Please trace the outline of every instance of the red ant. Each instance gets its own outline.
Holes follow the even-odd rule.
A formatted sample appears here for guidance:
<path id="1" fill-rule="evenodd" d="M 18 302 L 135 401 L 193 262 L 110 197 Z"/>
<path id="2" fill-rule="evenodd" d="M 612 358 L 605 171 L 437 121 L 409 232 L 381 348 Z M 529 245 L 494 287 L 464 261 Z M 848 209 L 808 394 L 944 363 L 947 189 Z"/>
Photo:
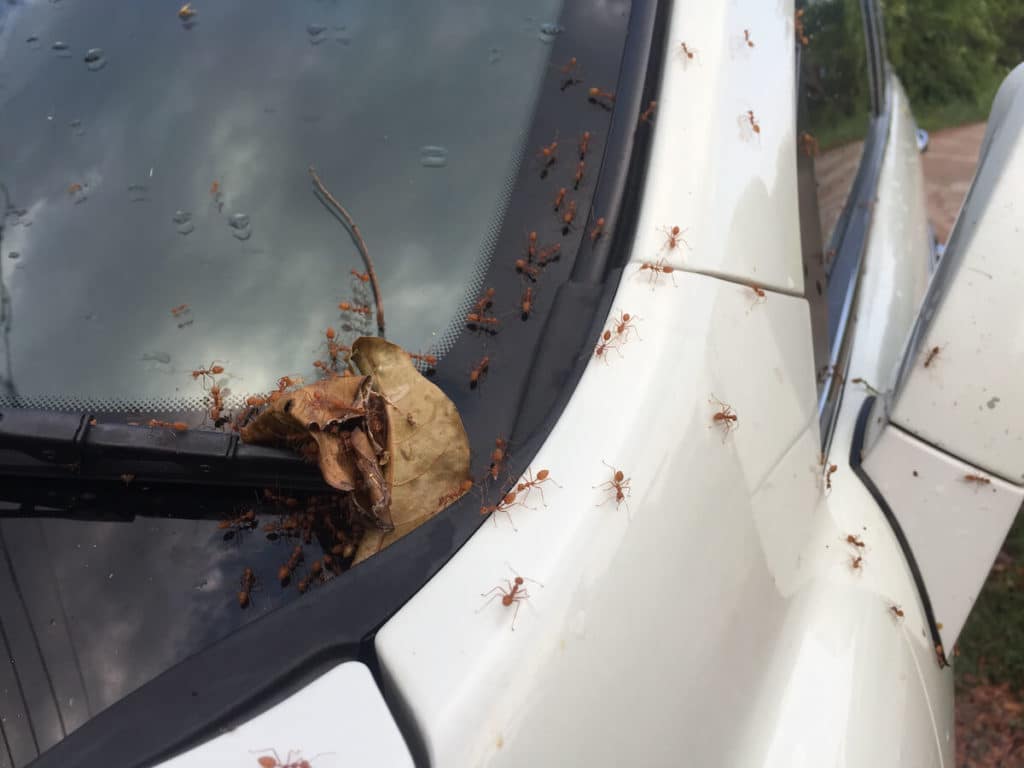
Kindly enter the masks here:
<path id="1" fill-rule="evenodd" d="M 751 284 L 748 286 L 753 293 L 755 295 L 751 304 L 751 309 L 755 306 L 765 303 L 767 298 L 766 293 L 761 287 L 755 284 Z"/>
<path id="2" fill-rule="evenodd" d="M 537 251 L 538 233 L 535 231 L 531 231 L 528 236 L 528 244 L 526 252 L 528 260 L 532 262 L 535 256 Z"/>
<path id="3" fill-rule="evenodd" d="M 214 384 L 209 391 L 210 396 L 212 400 L 212 404 L 209 412 L 211 420 L 217 423 L 220 419 L 224 405 L 220 387 Z"/>
<path id="4" fill-rule="evenodd" d="M 458 486 L 439 497 L 437 507 L 438 511 L 442 510 L 460 498 L 471 490 L 474 484 L 473 481 L 467 478 Z"/>
<path id="5" fill-rule="evenodd" d="M 657 101 L 651 100 L 645 110 L 641 113 L 639 118 L 641 123 L 648 123 L 651 119 L 657 106 Z"/>
<path id="6" fill-rule="evenodd" d="M 630 495 L 630 480 L 626 478 L 623 472 L 602 461 L 612 472 L 612 479 L 596 487 L 605 490 L 615 498 L 617 508 L 626 502 L 626 498 Z"/>
<path id="7" fill-rule="evenodd" d="M 738 416 L 733 410 L 731 406 L 720 401 L 713 394 L 708 402 L 720 409 L 712 415 L 712 423 L 709 427 L 721 425 L 723 429 L 723 442 L 732 430 L 738 428 Z"/>
<path id="8" fill-rule="evenodd" d="M 267 756 L 258 757 L 257 764 L 262 768 L 313 768 L 311 761 L 323 755 L 332 753 L 320 753 L 309 759 L 303 759 L 301 756 L 301 751 L 289 751 L 286 758 L 286 762 L 282 762 L 276 750 L 272 749 L 258 750 L 259 751 L 273 753 L 273 757 Z"/>
<path id="9" fill-rule="evenodd" d="M 489 287 L 475 304 L 473 311 L 478 314 L 484 314 L 493 304 L 493 300 L 496 293 L 495 288 Z"/>
<path id="10" fill-rule="evenodd" d="M 491 457 L 491 462 L 489 468 L 489 473 L 493 481 L 497 480 L 500 472 L 503 466 L 507 449 L 507 442 L 501 437 L 495 439 L 495 448 L 492 452 Z"/>
<path id="11" fill-rule="evenodd" d="M 742 117 L 748 122 L 753 133 L 759 135 L 761 131 L 760 125 L 754 114 L 753 110 L 748 110 Z"/>
<path id="12" fill-rule="evenodd" d="M 411 359 L 425 363 L 428 367 L 432 368 L 437 365 L 437 360 L 436 356 L 429 354 L 411 353 L 407 353 Z"/>
<path id="13" fill-rule="evenodd" d="M 639 339 L 639 336 L 634 323 L 638 318 L 628 313 L 624 313 L 620 311 L 617 318 L 613 319 L 614 334 L 623 340 L 628 339 L 629 332 L 633 332 Z"/>
<path id="14" fill-rule="evenodd" d="M 208 368 L 201 367 L 190 372 L 194 380 L 201 378 L 205 386 L 206 379 L 209 378 L 213 380 L 214 376 L 222 374 L 225 370 L 222 365 L 216 365 L 217 361 L 213 361 Z"/>
<path id="15" fill-rule="evenodd" d="M 559 190 L 554 200 L 553 207 L 554 211 L 558 212 L 564 200 L 567 193 L 567 189 L 563 187 L 558 189 Z"/>
<path id="16" fill-rule="evenodd" d="M 576 216 L 577 208 L 576 201 L 572 200 L 568 204 L 566 211 L 561 217 L 563 225 L 562 231 L 563 235 L 566 235 L 572 227 Z"/>
<path id="17" fill-rule="evenodd" d="M 559 257 L 561 246 L 558 242 L 554 244 L 541 249 L 537 255 L 537 263 L 540 267 L 544 267 L 550 262 L 555 260 Z"/>
<path id="18" fill-rule="evenodd" d="M 671 229 L 664 227 L 660 229 L 666 236 L 666 241 L 659 250 L 663 250 L 667 249 L 671 251 L 675 250 L 681 243 L 688 248 L 690 247 L 683 237 L 683 233 L 688 229 L 681 229 L 677 226 L 672 226 Z"/>
<path id="19" fill-rule="evenodd" d="M 286 584 L 295 570 L 304 558 L 303 550 L 301 545 L 296 545 L 287 562 L 279 568 L 278 574 L 278 578 L 282 585 Z"/>
<path id="20" fill-rule="evenodd" d="M 509 491 L 498 504 L 491 506 L 480 506 L 480 512 L 481 516 L 492 514 L 495 515 L 492 519 L 496 526 L 496 513 L 503 512 L 507 516 L 511 526 L 515 532 L 518 530 L 515 525 L 510 512 L 511 507 L 522 502 L 517 502 L 517 491 Z"/>
<path id="21" fill-rule="evenodd" d="M 685 41 L 680 42 L 680 54 L 684 56 L 686 60 L 690 61 L 694 60 L 697 50 L 689 48 Z"/>
<path id="22" fill-rule="evenodd" d="M 254 573 L 251 568 L 246 567 L 241 578 L 241 589 L 238 595 L 238 600 L 240 608 L 245 609 L 250 603 L 250 594 L 256 582 L 256 578 Z"/>
<path id="23" fill-rule="evenodd" d="M 928 353 L 923 365 L 923 367 L 928 368 L 939 354 L 941 352 L 941 348 L 938 346 L 934 346 Z"/>
<path id="24" fill-rule="evenodd" d="M 904 612 L 897 604 L 893 604 L 889 606 L 889 610 L 893 615 L 896 619 L 900 619 L 904 618 Z"/>
<path id="25" fill-rule="evenodd" d="M 531 286 L 527 286 L 522 295 L 520 300 L 521 312 L 521 316 L 523 320 L 528 319 L 533 309 L 533 289 Z"/>
<path id="26" fill-rule="evenodd" d="M 368 283 L 370 279 L 368 272 L 360 272 L 355 269 L 350 269 L 351 274 L 364 283 Z"/>
<path id="27" fill-rule="evenodd" d="M 189 310 L 189 304 L 181 304 L 171 309 L 170 312 L 173 317 L 177 318 L 181 315 L 185 313 Z"/>
<path id="28" fill-rule="evenodd" d="M 743 30 L 744 36 L 744 40 L 747 46 L 751 48 L 755 47 L 755 44 L 751 38 L 750 32 L 747 28 Z"/>
<path id="29" fill-rule="evenodd" d="M 601 238 L 604 232 L 605 221 L 605 217 L 598 217 L 595 223 L 595 227 L 590 231 L 590 239 L 594 242 Z"/>
<path id="30" fill-rule="evenodd" d="M 647 270 L 651 271 L 650 282 L 653 290 L 662 273 L 669 275 L 672 280 L 674 285 L 676 285 L 673 274 L 674 270 L 673 267 L 669 266 L 664 263 L 664 259 L 660 259 L 655 263 L 647 262 L 642 263 L 639 268 L 640 272 Z"/>
<path id="31" fill-rule="evenodd" d="M 470 387 L 473 388 L 477 387 L 482 377 L 485 375 L 489 368 L 490 358 L 486 354 L 470 372 Z"/>
<path id="32" fill-rule="evenodd" d="M 223 520 L 218 523 L 218 529 L 223 530 L 230 529 L 239 530 L 243 528 L 255 528 L 257 524 L 255 511 L 251 509 L 234 518 L 229 520 Z"/>
<path id="33" fill-rule="evenodd" d="M 937 659 L 938 664 L 940 669 L 950 666 L 945 656 L 943 647 L 941 643 L 935 645 L 935 651 Z"/>
<path id="34" fill-rule="evenodd" d="M 556 138 L 553 142 L 541 148 L 537 155 L 541 162 L 541 178 L 545 178 L 551 165 L 557 163 L 557 150 L 559 142 Z"/>
<path id="35" fill-rule="evenodd" d="M 580 160 L 577 164 L 576 170 L 574 176 L 574 190 L 578 190 L 583 180 L 585 171 L 585 160 Z"/>
<path id="36" fill-rule="evenodd" d="M 560 90 L 564 91 L 569 87 L 575 84 L 583 82 L 582 78 L 577 76 L 579 73 L 579 67 L 576 57 L 571 57 L 566 65 L 561 67 L 560 71 L 565 77 L 561 83 Z"/>
<path id="37" fill-rule="evenodd" d="M 337 307 L 342 311 L 351 312 L 368 316 L 370 315 L 372 310 L 369 306 L 356 304 L 345 301 L 340 303 Z"/>
<path id="38" fill-rule="evenodd" d="M 611 110 L 611 106 L 615 101 L 615 92 L 606 91 L 596 87 L 591 87 L 588 91 L 588 101 L 595 104 L 607 110 Z"/>
<path id="39" fill-rule="evenodd" d="M 578 142 L 579 158 L 580 160 L 584 160 L 587 153 L 592 136 L 590 131 L 584 131 Z"/>
<path id="40" fill-rule="evenodd" d="M 855 556 L 851 555 L 850 560 L 850 564 L 851 570 L 862 570 L 863 556 Z"/>
<path id="41" fill-rule="evenodd" d="M 975 483 L 979 485 L 986 485 L 992 483 L 990 478 L 975 474 L 965 474 L 962 479 L 966 482 L 970 482 Z"/>
<path id="42" fill-rule="evenodd" d="M 828 466 L 825 476 L 826 491 L 831 493 L 832 485 L 831 476 L 838 470 L 838 466 L 836 464 L 832 464 Z"/>
<path id="43" fill-rule="evenodd" d="M 818 154 L 819 147 L 817 139 L 813 135 L 805 131 L 801 133 L 799 139 L 801 148 L 807 157 L 816 157 Z"/>
<path id="44" fill-rule="evenodd" d="M 166 428 L 173 429 L 176 431 L 183 432 L 188 430 L 188 424 L 180 421 L 176 422 L 170 422 L 151 418 L 147 425 L 151 428 Z"/>
<path id="45" fill-rule="evenodd" d="M 795 12 L 794 21 L 794 26 L 795 36 L 800 42 L 802 46 L 807 46 L 809 43 L 809 39 L 805 32 L 804 23 L 803 21 L 804 9 L 799 9 Z"/>
<path id="46" fill-rule="evenodd" d="M 857 536 L 849 533 L 846 537 L 845 541 L 849 544 L 858 548 L 864 548 L 865 544 L 862 539 Z"/>
<path id="47" fill-rule="evenodd" d="M 466 317 L 466 326 L 472 329 L 478 329 L 486 331 L 492 334 L 497 333 L 500 325 L 500 319 L 496 317 L 492 317 L 476 313 L 469 313 Z"/>
<path id="48" fill-rule="evenodd" d="M 526 259 L 517 259 L 515 262 L 515 267 L 516 271 L 529 277 L 531 280 L 536 281 L 541 273 L 541 266 L 533 266 L 528 263 Z"/>
<path id="49" fill-rule="evenodd" d="M 612 334 L 610 330 L 605 330 L 602 335 L 601 339 L 595 349 L 595 357 L 604 359 L 607 365 L 607 350 L 614 348 L 617 352 L 620 345 L 621 339 L 612 339 Z"/>
<path id="50" fill-rule="evenodd" d="M 540 493 L 544 506 L 547 506 L 541 485 L 549 480 L 557 486 L 560 487 L 549 475 L 549 470 L 545 469 L 540 470 L 535 478 L 530 467 L 526 471 L 526 480 L 517 484 L 516 493 L 524 494 L 524 498 L 535 487 Z"/>
<path id="51" fill-rule="evenodd" d="M 481 598 L 491 596 L 477 611 L 477 614 L 489 605 L 496 597 L 501 596 L 501 604 L 505 607 L 515 606 L 511 628 L 514 632 L 520 603 L 530 597 L 527 589 L 523 587 L 524 582 L 528 580 L 543 587 L 543 585 L 531 579 L 526 579 L 516 573 L 514 580 L 507 580 L 507 586 L 500 585 L 487 592 L 481 594 Z"/>

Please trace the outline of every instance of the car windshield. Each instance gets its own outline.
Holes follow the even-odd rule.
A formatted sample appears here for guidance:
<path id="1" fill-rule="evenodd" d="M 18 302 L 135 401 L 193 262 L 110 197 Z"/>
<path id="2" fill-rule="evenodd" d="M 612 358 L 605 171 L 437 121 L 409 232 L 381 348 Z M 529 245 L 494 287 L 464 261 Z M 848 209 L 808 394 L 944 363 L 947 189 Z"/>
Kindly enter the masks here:
<path id="1" fill-rule="evenodd" d="M 616 84 L 629 14 L 618 4 L 566 8 L 553 0 L 482 4 L 476 2 L 339 4 L 333 0 L 127 7 L 108 1 L 53 0 L 0 5 L 0 407 L 123 414 L 189 412 L 211 429 L 203 380 L 190 373 L 216 361 L 233 401 L 270 390 L 281 375 L 314 378 L 329 326 L 341 343 L 378 331 L 378 308 L 358 241 L 363 240 L 378 279 L 386 336 L 408 350 L 442 356 L 434 381 L 455 401 L 473 447 L 473 477 L 483 475 L 497 435 L 511 436 L 525 391 L 533 427 L 556 412 L 549 399 L 572 385 L 563 360 L 579 358 L 602 287 L 560 292 L 578 248 L 612 248 L 587 226 L 611 129 L 614 98 L 588 101 L 579 72 L 608 89 Z M 5 477 L 0 488 L 0 650 L 15 662 L 0 668 L 0 764 L 24 765 L 104 710 L 182 661 L 300 599 L 297 589 L 276 583 L 296 539 L 270 531 L 287 520 L 283 502 L 245 491 L 186 488 L 168 494 L 124 476 L 99 492 Z M 498 337 L 464 332 L 465 309 L 500 265 L 510 311 L 530 279 L 512 268 L 534 227 L 563 251 L 536 290 L 538 309 Z M 471 389 L 467 372 L 481 354 L 493 355 L 491 382 Z M 536 150 L 560 138 L 570 149 L 552 174 Z M 578 222 L 551 211 L 559 185 L 566 185 Z M 545 337 L 553 349 L 536 379 L 527 362 Z M 240 577 L 250 568 L 258 575 L 246 607 L 239 608 Z M 589 43 L 595 53 L 585 71 L 563 66 Z M 590 142 L 587 176 L 573 151 L 584 134 Z M 357 228 L 318 192 L 310 168 Z M 544 320 L 556 305 L 563 314 L 553 333 Z M 571 33 L 559 27 L 568 12 L 578 23 Z M 312 549 L 296 573 L 311 573 Z M 621 132 L 631 136 L 635 118 L 631 112 Z M 457 547 L 443 530 L 438 547 Z M 463 529 L 482 519 L 473 507 Z"/>
<path id="2" fill-rule="evenodd" d="M 371 289 L 358 274 L 367 270 L 354 239 L 313 191 L 310 165 L 357 225 L 377 271 L 388 337 L 414 352 L 435 348 L 493 242 L 550 50 L 549 24 L 560 12 L 555 0 L 481 6 L 477 2 L 341 4 L 319 0 L 283 4 L 254 0 L 243 3 L 192 3 L 177 9 L 129 8 L 110 2 L 33 2 L 0 9 L 0 182 L 5 186 L 7 211 L 0 254 L 4 299 L 1 374 L 6 405 L 151 410 L 195 406 L 203 391 L 188 373 L 217 359 L 225 368 L 223 388 L 236 396 L 269 390 L 280 375 L 312 376 L 327 326 L 336 327 L 341 342 L 377 330 Z"/>

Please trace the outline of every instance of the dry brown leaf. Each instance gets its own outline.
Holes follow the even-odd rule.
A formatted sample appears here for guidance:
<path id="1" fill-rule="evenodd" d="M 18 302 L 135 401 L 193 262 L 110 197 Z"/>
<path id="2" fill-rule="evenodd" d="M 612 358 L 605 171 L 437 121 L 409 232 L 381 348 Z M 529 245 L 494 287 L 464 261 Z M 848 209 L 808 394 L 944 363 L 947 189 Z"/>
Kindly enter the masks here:
<path id="1" fill-rule="evenodd" d="M 357 487 L 357 477 L 364 473 L 349 450 L 342 435 L 336 432 L 324 432 L 325 428 L 365 418 L 371 383 L 369 377 L 332 377 L 284 394 L 241 431 L 242 442 L 296 447 L 311 438 L 315 440 L 319 449 L 318 460 L 325 481 L 338 491 L 351 492 Z"/>
<path id="2" fill-rule="evenodd" d="M 386 473 L 391 486 L 391 516 L 395 529 L 389 532 L 369 531 L 361 542 L 355 558 L 356 564 L 381 550 L 428 520 L 464 493 L 453 493 L 453 489 L 461 489 L 469 476 L 470 449 L 468 438 L 455 405 L 444 393 L 417 370 L 405 349 L 377 337 L 361 337 L 353 343 L 351 359 L 361 373 L 372 377 L 374 389 L 384 395 L 388 416 L 387 454 L 390 458 Z"/>

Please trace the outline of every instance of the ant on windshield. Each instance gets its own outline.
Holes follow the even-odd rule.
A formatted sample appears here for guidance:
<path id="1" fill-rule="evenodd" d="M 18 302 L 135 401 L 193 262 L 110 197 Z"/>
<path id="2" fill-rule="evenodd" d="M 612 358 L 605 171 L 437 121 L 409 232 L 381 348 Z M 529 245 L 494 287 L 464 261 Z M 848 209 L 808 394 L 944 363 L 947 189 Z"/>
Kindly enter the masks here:
<path id="1" fill-rule="evenodd" d="M 470 372 L 470 388 L 476 388 L 489 369 L 490 360 L 489 356 L 485 355 Z"/>
<path id="2" fill-rule="evenodd" d="M 592 242 L 595 242 L 602 237 L 604 233 L 605 219 L 604 217 L 598 217 L 593 228 L 590 233 L 590 238 Z"/>
<path id="3" fill-rule="evenodd" d="M 584 131 L 578 142 L 579 158 L 580 160 L 584 160 L 586 156 L 592 136 L 591 131 Z"/>
<path id="4" fill-rule="evenodd" d="M 615 101 L 615 93 L 611 91 L 606 91 L 596 87 L 591 87 L 588 91 L 588 101 L 599 106 L 607 111 L 611 111 L 613 105 Z"/>
<path id="5" fill-rule="evenodd" d="M 191 371 L 191 373 L 193 380 L 199 379 L 201 376 L 205 389 L 205 383 L 207 378 L 214 380 L 214 376 L 222 374 L 225 369 L 222 365 L 216 365 L 218 361 L 214 360 L 207 368 L 202 367 Z"/>
<path id="6" fill-rule="evenodd" d="M 585 172 L 585 160 L 580 160 L 577 164 L 576 170 L 574 176 L 574 181 L 573 186 L 574 190 L 578 190 L 583 180 Z"/>
<path id="7" fill-rule="evenodd" d="M 484 505 L 480 506 L 480 512 L 481 516 L 492 515 L 492 520 L 496 526 L 496 513 L 503 512 L 507 517 L 511 526 L 514 531 L 518 530 L 515 525 L 510 512 L 511 507 L 522 503 L 517 501 L 517 491 L 509 491 L 498 504 L 490 506 Z"/>
<path id="8" fill-rule="evenodd" d="M 547 505 L 541 485 L 549 479 L 555 486 L 562 487 L 550 477 L 548 469 L 542 469 L 534 476 L 531 469 L 527 468 L 525 476 L 526 480 L 517 484 L 516 492 L 524 495 L 524 499 L 534 487 L 540 494 L 545 508 Z"/>
<path id="9" fill-rule="evenodd" d="M 744 29 L 743 32 L 744 37 L 744 41 L 749 48 L 755 47 L 755 44 L 751 37 L 749 29 Z"/>
<path id="10" fill-rule="evenodd" d="M 567 63 L 559 69 L 561 73 L 564 77 L 560 85 L 560 90 L 564 91 L 573 85 L 584 82 L 582 78 L 578 76 L 581 72 L 576 57 L 571 57 Z"/>
<path id="11" fill-rule="evenodd" d="M 250 594 L 256 583 L 256 578 L 254 573 L 251 568 L 246 567 L 241 578 L 241 589 L 238 595 L 238 600 L 240 608 L 245 609 L 250 603 Z"/>
<path id="12" fill-rule="evenodd" d="M 595 357 L 603 359 L 607 365 L 607 351 L 614 348 L 618 352 L 621 340 L 617 338 L 613 340 L 611 330 L 605 330 L 602 335 L 601 339 L 595 349 Z M 619 354 L 621 358 L 621 352 Z"/>
<path id="13" fill-rule="evenodd" d="M 740 115 L 740 122 L 744 129 L 745 130 L 749 129 L 753 135 L 759 136 L 761 132 L 760 124 L 755 115 L 753 110 L 747 110 L 746 112 Z"/>
<path id="14" fill-rule="evenodd" d="M 570 200 L 566 210 L 561 217 L 562 225 L 562 232 L 563 236 L 568 234 L 571 228 L 573 228 L 577 210 L 577 204 L 575 200 Z"/>
<path id="15" fill-rule="evenodd" d="M 556 139 L 549 144 L 542 147 L 537 156 L 541 163 L 541 178 L 546 178 L 550 167 L 557 162 L 557 150 L 559 143 L 556 135 Z"/>
<path id="16" fill-rule="evenodd" d="M 693 61 L 698 53 L 697 49 L 689 47 L 685 41 L 681 41 L 680 44 L 679 55 L 684 56 L 684 66 Z"/>

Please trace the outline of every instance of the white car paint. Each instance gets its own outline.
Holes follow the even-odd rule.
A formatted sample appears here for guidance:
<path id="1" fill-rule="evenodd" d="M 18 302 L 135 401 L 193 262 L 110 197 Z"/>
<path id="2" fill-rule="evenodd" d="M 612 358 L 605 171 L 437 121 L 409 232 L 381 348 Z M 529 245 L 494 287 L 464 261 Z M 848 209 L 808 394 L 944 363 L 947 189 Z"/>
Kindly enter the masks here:
<path id="1" fill-rule="evenodd" d="M 925 582 L 944 647 L 952 649 L 1002 544 L 1003 538 L 1024 502 L 1024 489 L 987 475 L 978 474 L 979 470 L 925 444 L 898 428 L 888 424 L 864 461 L 865 469 L 892 509 L 896 511 L 901 528 L 906 535 Z M 970 481 L 971 476 L 983 479 Z"/>
<path id="2" fill-rule="evenodd" d="M 794 57 L 791 2 L 767 3 L 688 2 L 675 5 L 667 37 L 667 50 L 647 180 L 639 216 L 634 252 L 641 261 L 663 259 L 671 266 L 752 283 L 797 295 L 804 291 L 798 220 L 792 215 L 797 197 Z M 663 250 L 666 238 L 662 228 L 680 227 L 689 246 Z M 761 132 L 755 133 L 745 120 L 746 110 L 753 110 Z M 692 61 L 681 51 L 682 42 L 697 51 Z M 755 48 L 745 45 L 743 29 L 750 28 Z"/>
<path id="3" fill-rule="evenodd" d="M 1024 395 L 1019 374 L 1024 368 L 1024 325 L 1019 320 L 1024 273 L 1019 246 L 1024 217 L 1020 205 L 1020 181 L 1024 176 L 1024 137 L 1019 129 L 1024 113 L 1024 67 L 1018 67 L 1001 87 L 982 150 L 982 158 L 990 161 L 980 170 L 951 237 L 946 259 L 947 280 L 933 317 L 928 318 L 927 332 L 894 406 L 891 420 L 906 430 L 980 468 L 1018 485 L 1024 483 Z M 923 365 L 934 347 L 940 350 L 927 368 Z M 988 201 L 981 210 L 972 205 L 975 199 Z"/>
<path id="4" fill-rule="evenodd" d="M 346 662 L 337 666 L 273 707 L 234 729 L 160 764 L 159 768 L 194 768 L 198 766 L 215 766 L 219 768 L 254 768 L 260 756 L 276 757 L 285 765 L 290 752 L 292 761 L 309 760 L 315 768 L 339 768 L 351 766 L 388 766 L 392 768 L 412 767 L 413 762 L 402 736 L 368 668 L 359 662 Z"/>
<path id="5" fill-rule="evenodd" d="M 606 361 L 594 359 L 532 467 L 549 469 L 561 488 L 548 487 L 545 506 L 513 511 L 516 531 L 502 518 L 486 524 L 376 636 L 387 685 L 418 727 L 433 765 L 534 765 L 560 759 L 586 765 L 679 765 L 780 766 L 934 766 L 952 764 L 952 676 L 939 668 L 910 570 L 883 513 L 846 463 L 863 388 L 848 384 L 829 459 L 840 467 L 826 496 L 821 473 L 808 309 L 805 300 L 772 292 L 759 304 L 749 286 L 686 271 L 651 288 L 639 267 L 659 245 L 642 226 L 612 311 L 640 314 L 639 335 Z M 872 289 L 860 292 L 852 363 L 878 381 L 890 376 L 911 327 L 913 311 L 889 312 L 895 301 L 919 302 L 927 275 L 926 231 L 922 216 L 905 211 L 922 200 L 917 156 L 906 153 L 913 125 L 899 92 L 876 214 L 885 229 L 877 237 L 898 233 L 925 248 L 920 265 L 904 262 L 904 249 L 871 242 L 865 265 Z M 533 582 L 512 631 L 512 610 L 479 595 L 512 576 L 505 562 Z M 628 507 L 617 508 L 597 486 L 611 477 L 603 460 L 624 471 L 632 483 Z M 733 405 L 740 428 L 722 439 L 707 400 L 713 394 Z M 779 228 L 796 227 L 796 195 L 776 189 L 786 220 Z M 786 258 L 786 242 L 762 242 L 763 264 Z M 663 187 L 657 178 L 649 180 L 643 204 L 656 210 Z M 659 168 L 656 178 L 684 166 L 683 152 Z M 676 127 L 663 111 L 657 130 L 673 135 Z M 845 542 L 849 533 L 865 541 L 863 551 Z M 859 553 L 863 568 L 850 567 Z"/>

